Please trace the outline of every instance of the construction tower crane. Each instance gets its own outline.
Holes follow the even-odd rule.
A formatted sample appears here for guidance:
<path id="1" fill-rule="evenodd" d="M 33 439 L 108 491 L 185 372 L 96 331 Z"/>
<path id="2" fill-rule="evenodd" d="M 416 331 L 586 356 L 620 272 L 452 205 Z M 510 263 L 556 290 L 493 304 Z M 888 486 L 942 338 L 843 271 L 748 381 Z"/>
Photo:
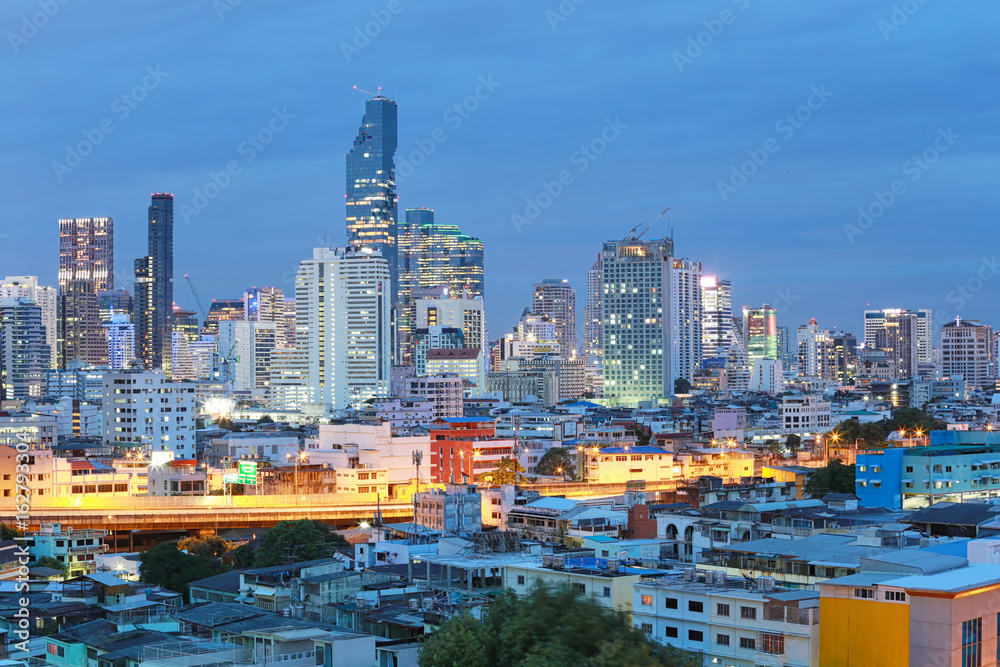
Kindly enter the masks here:
<path id="1" fill-rule="evenodd" d="M 629 231 L 622 240 L 623 242 L 633 241 L 637 241 L 655 225 L 670 209 L 668 205 L 663 211 L 650 222 L 645 227 L 642 231 L 637 234 L 634 234 L 640 225 L 638 224 Z"/>
<path id="2" fill-rule="evenodd" d="M 219 330 L 217 329 L 214 336 L 216 345 L 216 350 L 219 357 L 219 370 L 220 378 L 224 384 L 226 398 L 230 397 L 232 393 L 232 388 L 231 365 L 240 361 L 239 355 L 234 355 L 236 344 L 235 340 L 232 346 L 223 354 L 219 346 Z M 194 297 L 202 316 L 205 326 L 208 322 L 208 314 L 191 278 L 186 273 L 185 278 Z"/>

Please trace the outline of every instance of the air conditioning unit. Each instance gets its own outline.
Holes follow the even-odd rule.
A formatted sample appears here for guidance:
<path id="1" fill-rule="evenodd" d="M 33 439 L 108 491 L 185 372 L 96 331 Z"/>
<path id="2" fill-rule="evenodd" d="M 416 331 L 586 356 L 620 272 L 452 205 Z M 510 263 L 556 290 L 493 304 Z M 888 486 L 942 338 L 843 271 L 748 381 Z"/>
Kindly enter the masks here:
<path id="1" fill-rule="evenodd" d="M 415 611 L 419 610 L 420 600 L 416 598 L 409 598 L 409 608 L 411 611 Z"/>

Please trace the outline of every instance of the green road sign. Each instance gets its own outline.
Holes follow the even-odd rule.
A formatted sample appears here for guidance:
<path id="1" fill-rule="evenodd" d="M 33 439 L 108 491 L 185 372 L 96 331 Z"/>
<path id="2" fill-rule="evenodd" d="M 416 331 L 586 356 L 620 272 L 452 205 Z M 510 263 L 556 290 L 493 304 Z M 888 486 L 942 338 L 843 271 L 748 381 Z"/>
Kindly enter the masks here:
<path id="1" fill-rule="evenodd" d="M 238 478 L 237 483 L 243 484 L 256 485 L 257 483 L 257 462 L 240 462 L 239 467 Z"/>

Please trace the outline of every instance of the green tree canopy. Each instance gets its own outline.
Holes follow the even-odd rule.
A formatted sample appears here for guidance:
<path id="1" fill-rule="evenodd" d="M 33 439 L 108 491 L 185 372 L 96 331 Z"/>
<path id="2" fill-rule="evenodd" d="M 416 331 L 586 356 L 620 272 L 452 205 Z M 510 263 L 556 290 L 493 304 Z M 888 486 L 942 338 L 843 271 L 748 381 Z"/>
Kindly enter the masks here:
<path id="1" fill-rule="evenodd" d="M 609 610 L 568 587 L 554 588 L 542 584 L 535 587 L 528 597 L 519 597 L 510 592 L 500 595 L 485 612 L 481 623 L 466 613 L 445 621 L 437 631 L 425 636 L 419 655 L 420 667 L 513 667 L 517 666 L 616 667 L 627 665 L 631 667 L 694 667 L 702 663 L 695 656 L 670 646 L 662 645 L 632 626 L 628 615 Z"/>
<path id="2" fill-rule="evenodd" d="M 674 382 L 674 393 L 677 395 L 689 394 L 691 390 L 692 386 L 691 382 L 684 378 L 677 378 Z"/>
<path id="3" fill-rule="evenodd" d="M 884 430 L 889 433 L 903 429 L 909 431 L 920 430 L 924 435 L 933 430 L 945 430 L 947 427 L 945 423 L 935 419 L 919 408 L 898 408 L 892 413 L 892 417 L 884 422 Z"/>
<path id="4" fill-rule="evenodd" d="M 265 413 L 261 418 L 257 420 L 257 424 L 271 424 L 275 423 L 274 419 Z"/>
<path id="5" fill-rule="evenodd" d="M 491 472 L 483 476 L 483 480 L 498 486 L 505 484 L 515 484 L 515 467 L 517 473 L 522 474 L 527 471 L 524 467 L 509 457 L 503 457 L 498 463 L 497 468 Z"/>
<path id="6" fill-rule="evenodd" d="M 254 567 L 256 551 L 248 542 L 241 545 L 232 551 L 232 567 L 235 569 L 245 569 Z"/>
<path id="7" fill-rule="evenodd" d="M 21 536 L 21 532 L 16 528 L 5 523 L 0 523 L 0 540 L 11 540 Z"/>
<path id="8" fill-rule="evenodd" d="M 855 478 L 856 470 L 854 465 L 849 466 L 843 465 L 839 459 L 835 459 L 826 466 L 813 472 L 806 484 L 805 492 L 809 497 L 820 498 L 828 493 L 855 493 Z"/>
<path id="9" fill-rule="evenodd" d="M 268 531 L 261 540 L 254 558 L 254 567 L 263 567 L 314 560 L 331 556 L 335 549 L 351 546 L 340 533 L 332 532 L 328 525 L 315 520 L 303 519 L 294 521 L 281 521 Z"/>
<path id="10" fill-rule="evenodd" d="M 236 547 L 215 535 L 210 535 L 205 537 L 191 537 L 180 540 L 177 545 L 179 550 L 186 551 L 202 560 L 208 568 L 212 575 L 218 574 L 227 571 L 228 567 L 219 557 Z"/>
<path id="11" fill-rule="evenodd" d="M 800 448 L 801 444 L 801 437 L 795 434 L 789 434 L 786 439 L 785 447 L 790 451 L 794 452 Z"/>
<path id="12" fill-rule="evenodd" d="M 886 433 L 880 422 L 861 423 L 855 420 L 849 419 L 842 422 L 830 432 L 831 440 L 841 444 L 852 444 L 857 441 L 862 448 L 872 449 L 881 446 L 886 440 Z"/>
<path id="13" fill-rule="evenodd" d="M 161 544 L 140 555 L 140 571 L 142 581 L 161 586 L 169 590 L 183 594 L 185 599 L 189 599 L 188 586 L 192 582 L 209 577 L 213 574 L 205 563 L 196 556 L 181 552 L 173 544 Z"/>
<path id="14" fill-rule="evenodd" d="M 32 565 L 32 567 L 44 567 L 59 570 L 65 573 L 68 572 L 68 567 L 63 562 L 52 556 L 42 556 L 35 561 Z"/>
<path id="15" fill-rule="evenodd" d="M 567 448 L 559 447 L 553 447 L 544 453 L 540 459 L 536 467 L 536 472 L 540 475 L 564 475 L 570 478 L 575 478 L 576 474 L 576 455 L 574 451 Z"/>

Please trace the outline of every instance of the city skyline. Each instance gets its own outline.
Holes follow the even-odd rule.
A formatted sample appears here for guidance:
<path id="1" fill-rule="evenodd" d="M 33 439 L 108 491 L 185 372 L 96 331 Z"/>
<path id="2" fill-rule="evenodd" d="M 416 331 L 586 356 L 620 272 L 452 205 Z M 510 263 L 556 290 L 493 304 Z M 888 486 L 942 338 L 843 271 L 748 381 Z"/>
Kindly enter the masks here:
<path id="1" fill-rule="evenodd" d="M 135 17 L 58 16 L 11 59 L 12 88 L 57 86 L 79 100 L 72 113 L 28 99 L 14 109 L 8 144 L 20 170 L 7 169 L 12 218 L 24 222 L 5 231 L 0 258 L 12 274 L 39 275 L 41 283 L 54 285 L 57 269 L 52 255 L 59 217 L 108 216 L 117 220 L 119 272 L 143 252 L 142 203 L 146 193 L 166 190 L 177 196 L 177 275 L 190 272 L 207 298 L 236 298 L 248 284 L 271 284 L 290 290 L 298 258 L 315 246 L 344 243 L 339 201 L 344 162 L 368 96 L 352 89 L 378 86 L 399 104 L 398 191 L 402 208 L 426 206 L 489 246 L 492 259 L 488 284 L 491 331 L 505 331 L 518 320 L 523 294 L 537 280 L 559 276 L 580 287 L 600 243 L 619 237 L 669 204 L 672 213 L 653 230 L 659 236 L 673 227 L 678 252 L 732 283 L 735 303 L 772 303 L 783 321 L 795 326 L 817 316 L 831 328 L 860 332 L 862 308 L 925 307 L 987 322 L 997 303 L 992 256 L 974 243 L 996 201 L 980 156 L 994 147 L 995 92 L 973 83 L 986 73 L 976 54 L 996 18 L 989 15 L 969 34 L 940 7 L 926 6 L 899 28 L 884 32 L 892 9 L 849 2 L 816 25 L 806 10 L 786 16 L 732 2 L 736 20 L 694 58 L 686 50 L 718 13 L 705 7 L 663 9 L 643 8 L 625 16 L 595 5 L 553 20 L 546 7 L 479 9 L 481 19 L 524 31 L 528 54 L 497 61 L 495 37 L 482 44 L 484 55 L 455 60 L 452 50 L 413 53 L 408 34 L 446 31 L 448 23 L 441 8 L 405 8 L 362 49 L 353 42 L 373 16 L 367 8 L 302 7 L 283 15 L 243 5 L 222 17 L 185 8 L 174 30 L 212 35 L 203 57 L 240 63 L 234 82 L 218 82 L 162 37 L 118 28 Z M 114 30 L 131 55 L 82 89 L 80 73 L 95 69 L 93 53 L 60 68 L 50 67 L 54 41 L 85 32 L 98 40 Z M 809 27 L 813 48 L 782 43 L 773 53 L 742 61 L 754 33 L 743 22 L 778 28 L 801 22 Z M 284 230 L 253 263 L 211 252 L 269 220 L 280 220 Z M 262 38 L 268 49 L 289 48 L 289 57 L 325 62 L 320 85 L 253 52 L 248 35 Z M 719 192 L 718 186 L 771 136 L 781 147 L 737 192 Z M 519 228 L 511 221 L 566 168 L 574 181 L 530 223 Z M 68 173 L 53 168 L 107 116 L 115 129 Z M 931 244 L 899 244 L 912 228 L 927 234 L 945 219 L 955 232 Z M 903 170 L 914 155 L 946 148 L 915 184 Z M 613 140 L 580 172 L 572 156 L 602 133 Z M 896 198 L 889 211 L 858 228 L 858 207 L 878 209 L 875 192 Z M 826 62 L 845 37 L 865 58 Z M 605 48 L 625 31 L 635 33 L 633 49 L 613 56 Z M 221 112 L 196 118 L 177 106 L 201 99 Z M 532 63 L 547 57 L 563 88 L 553 88 Z M 902 72 L 894 54 L 919 47 L 924 52 Z M 166 159 L 146 165 L 138 148 L 161 148 Z M 293 43 L 276 28 L 287 22 L 306 29 Z M 798 128 L 783 119 L 804 106 L 811 119 Z M 735 110 L 714 101 L 722 89 L 743 101 Z M 25 9 L 10 6 L 1 17 L 14 26 Z M 805 61 L 786 78 L 779 76 L 790 56 Z M 181 286 L 177 304 L 194 310 L 193 297 Z M 607 41 L 584 39 L 600 26 L 609 26 Z M 898 178 L 909 191 L 896 197 L 888 188 Z M 190 128 L 189 139 L 175 141 L 174 128 Z M 938 100 L 934 105 L 910 104 L 915 97 Z M 741 82 L 750 67 L 764 75 Z M 238 162 L 239 174 L 227 175 L 228 162 Z M 214 259 L 222 262 L 217 273 L 204 267 Z M 677 123 L 656 123 L 664 112 Z M 427 70 L 445 66 L 447 78 Z M 668 100 L 686 97 L 687 109 Z M 831 94 L 824 102 L 811 89 Z"/>

